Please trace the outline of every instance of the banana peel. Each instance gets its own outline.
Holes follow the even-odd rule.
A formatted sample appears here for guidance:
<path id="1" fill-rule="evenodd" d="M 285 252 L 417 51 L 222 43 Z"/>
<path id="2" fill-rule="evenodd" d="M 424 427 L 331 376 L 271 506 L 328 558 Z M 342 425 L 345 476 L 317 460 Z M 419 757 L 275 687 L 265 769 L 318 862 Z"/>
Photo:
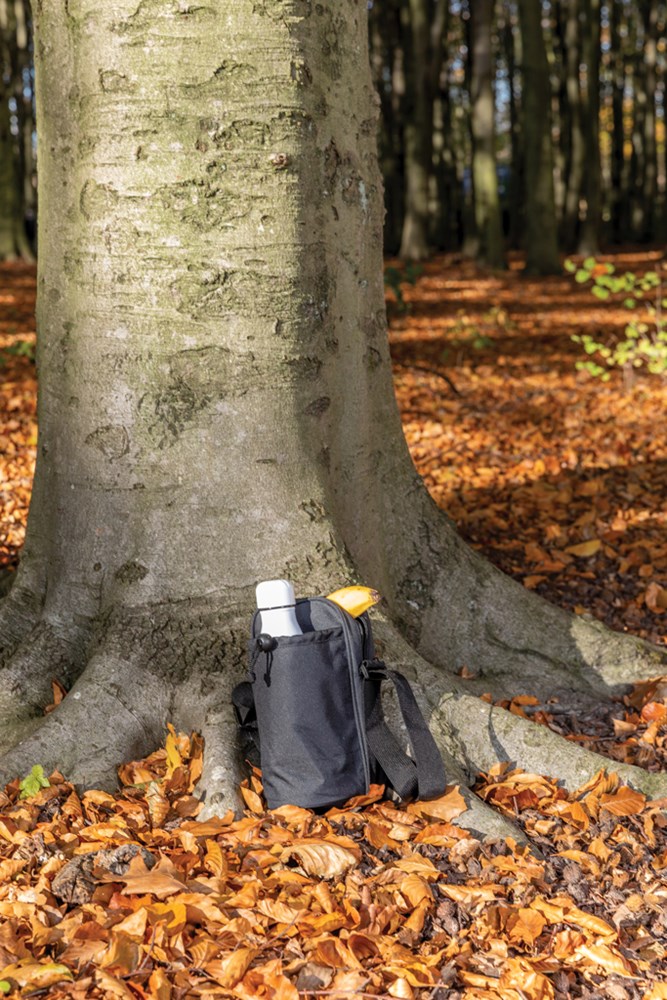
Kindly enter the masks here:
<path id="1" fill-rule="evenodd" d="M 327 599 L 337 604 L 353 617 L 357 617 L 381 600 L 381 595 L 375 589 L 365 586 L 355 585 L 338 589 L 327 596 Z"/>

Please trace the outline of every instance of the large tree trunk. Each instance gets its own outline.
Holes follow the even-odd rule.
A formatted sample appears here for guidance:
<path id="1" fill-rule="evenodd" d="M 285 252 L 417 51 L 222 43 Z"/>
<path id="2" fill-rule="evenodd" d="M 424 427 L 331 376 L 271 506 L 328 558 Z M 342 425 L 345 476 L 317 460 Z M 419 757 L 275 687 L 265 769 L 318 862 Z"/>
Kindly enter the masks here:
<path id="1" fill-rule="evenodd" d="M 531 0 L 519 0 L 519 10 L 522 38 L 522 56 L 523 98 L 522 107 L 526 230 L 525 241 L 528 272 L 542 275 L 559 273 L 561 269 L 559 256 L 554 191 L 551 121 L 551 85 L 542 25 L 541 8 Z"/>
<path id="2" fill-rule="evenodd" d="M 84 784 L 109 784 L 120 759 L 149 750 L 161 737 L 167 720 L 203 732 L 207 758 L 200 787 L 209 813 L 234 803 L 240 764 L 230 706 L 230 689 L 241 675 L 255 581 L 287 575 L 301 594 L 324 593 L 356 577 L 377 586 L 388 600 L 377 631 L 386 656 L 413 675 L 452 779 L 466 782 L 494 756 L 560 773 L 569 785 L 598 769 L 603 761 L 474 697 L 484 691 L 600 699 L 634 678 L 663 670 L 664 653 L 549 606 L 507 578 L 466 547 L 429 498 L 409 459 L 392 390 L 383 301 L 380 180 L 375 149 L 377 110 L 366 55 L 366 3 L 348 0 L 332 5 L 258 0 L 194 7 L 79 0 L 64 18 L 58 0 L 43 0 L 36 8 L 40 177 L 39 364 L 39 456 L 24 559 L 0 614 L 3 655 L 0 713 L 6 749 L 0 770 L 7 779 L 41 762 Z M 498 831 L 500 822 L 467 792 L 472 807 L 463 820 L 479 832 Z M 627 779 L 657 795 L 667 792 L 663 778 L 620 767 Z M 70 690 L 61 705 L 44 719 L 54 675 Z M 477 679 L 460 682 L 455 674 L 466 663 Z"/>

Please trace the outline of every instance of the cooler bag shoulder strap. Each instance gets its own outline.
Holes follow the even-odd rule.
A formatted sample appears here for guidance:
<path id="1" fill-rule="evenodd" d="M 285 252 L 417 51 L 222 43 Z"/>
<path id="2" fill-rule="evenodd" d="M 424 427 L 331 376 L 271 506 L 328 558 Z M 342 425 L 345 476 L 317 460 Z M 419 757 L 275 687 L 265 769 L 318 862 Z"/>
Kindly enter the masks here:
<path id="1" fill-rule="evenodd" d="M 252 734 L 257 732 L 257 718 L 252 687 L 251 683 L 247 681 L 243 681 L 236 685 L 232 692 L 232 701 L 238 723 L 241 728 Z"/>
<path id="2" fill-rule="evenodd" d="M 394 789 L 402 799 L 412 798 L 431 799 L 440 795 L 445 791 L 446 779 L 441 755 L 418 705 L 411 687 L 406 678 L 398 672 L 387 668 L 382 660 L 362 661 L 360 670 L 365 683 L 366 729 L 367 741 L 370 749 Z M 401 712 L 407 731 L 414 759 L 405 752 L 384 719 L 379 688 L 384 680 L 390 681 L 395 687 Z"/>

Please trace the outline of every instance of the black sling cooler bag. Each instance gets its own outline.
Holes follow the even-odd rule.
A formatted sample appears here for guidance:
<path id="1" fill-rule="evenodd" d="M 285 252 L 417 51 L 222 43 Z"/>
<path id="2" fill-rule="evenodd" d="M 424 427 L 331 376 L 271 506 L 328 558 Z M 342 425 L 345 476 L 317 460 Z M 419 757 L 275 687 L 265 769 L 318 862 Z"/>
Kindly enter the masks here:
<path id="1" fill-rule="evenodd" d="M 365 613 L 356 618 L 328 599 L 317 597 L 296 602 L 296 615 L 304 634 L 284 637 L 259 636 L 260 613 L 253 618 L 249 655 L 249 680 L 235 686 L 232 697 L 240 727 L 259 747 L 265 797 L 269 808 L 290 804 L 316 809 L 325 809 L 367 792 L 371 783 L 383 783 L 402 799 L 438 797 L 446 788 L 442 759 L 406 678 L 375 657 L 370 620 Z M 411 748 L 409 756 L 387 725 L 382 712 L 381 689 L 383 682 L 393 683 Z"/>

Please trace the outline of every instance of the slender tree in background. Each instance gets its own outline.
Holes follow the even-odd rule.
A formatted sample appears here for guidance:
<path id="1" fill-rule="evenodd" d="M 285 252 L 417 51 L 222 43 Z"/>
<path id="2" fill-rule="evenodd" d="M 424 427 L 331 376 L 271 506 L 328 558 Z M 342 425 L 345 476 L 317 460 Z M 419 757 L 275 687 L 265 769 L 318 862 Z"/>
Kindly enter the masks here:
<path id="1" fill-rule="evenodd" d="M 434 102 L 444 55 L 443 36 L 447 20 L 447 3 L 443 0 L 410 0 L 404 10 L 404 39 L 406 58 L 406 95 L 404 111 L 405 195 L 405 206 L 400 251 L 402 259 L 417 261 L 428 257 L 430 241 L 430 186 L 433 170 Z"/>
<path id="2" fill-rule="evenodd" d="M 584 179 L 586 150 L 584 131 L 584 109 L 580 75 L 581 56 L 580 39 L 580 0 L 563 0 L 562 7 L 565 19 L 564 40 L 566 91 L 567 95 L 568 157 L 566 164 L 566 191 L 561 238 L 562 244 L 567 251 L 574 248 L 579 226 L 580 203 L 582 198 Z"/>
<path id="3" fill-rule="evenodd" d="M 2 65 L 0 79 L 0 259 L 32 258 L 32 251 L 25 227 L 26 208 L 32 208 L 32 95 L 29 89 L 26 99 L 26 75 L 30 70 L 28 12 L 23 0 L 0 0 L 0 49 Z M 29 146 L 27 140 L 26 129 L 29 133 Z"/>
<path id="4" fill-rule="evenodd" d="M 409 458 L 393 393 L 383 300 L 380 178 L 375 147 L 377 107 L 367 60 L 366 3 L 285 4 L 279 0 L 239 0 L 192 7 L 150 4 L 79 0 L 64 18 L 61 0 L 41 0 L 36 9 L 40 183 L 38 330 L 40 381 L 38 462 L 24 555 L 12 590 L 0 608 L 2 777 L 24 774 L 37 762 L 85 784 L 110 784 L 118 761 L 144 753 L 161 740 L 167 719 L 206 738 L 201 790 L 209 813 L 233 805 L 240 766 L 229 690 L 244 671 L 248 624 L 257 579 L 287 575 L 301 594 L 323 593 L 358 577 L 381 590 L 388 605 L 376 631 L 386 657 L 413 676 L 453 781 L 467 782 L 501 758 L 580 786 L 605 760 L 476 696 L 524 693 L 595 705 L 631 680 L 664 672 L 666 652 L 554 607 L 503 575 L 465 545 L 430 498 Z M 507 822 L 466 792 L 471 808 L 462 820 L 478 832 L 507 832 Z M 618 774 L 657 799 L 667 793 L 667 777 L 618 763 Z M 54 675 L 69 689 L 61 705 L 44 718 Z M 466 663 L 476 676 L 462 682 L 456 675 Z"/>
<path id="5" fill-rule="evenodd" d="M 478 247 L 477 256 L 480 261 L 491 267 L 504 268 L 504 251 L 496 161 L 493 82 L 493 67 L 492 26 L 493 0 L 474 0 L 470 8 L 471 32 L 471 125 L 473 141 L 472 172 Z"/>
<path id="6" fill-rule="evenodd" d="M 610 159 L 610 174 L 611 192 L 610 203 L 611 225 L 611 236 L 616 243 L 622 238 L 624 231 L 625 214 L 624 205 L 627 195 L 626 189 L 624 104 L 625 94 L 625 49 L 623 42 L 622 30 L 627 28 L 624 17 L 625 5 L 622 0 L 610 0 L 609 7 L 610 37 L 610 62 L 612 114 L 612 129 Z"/>
<path id="7" fill-rule="evenodd" d="M 583 180 L 583 193 L 585 204 L 585 211 L 578 242 L 578 252 L 587 255 L 598 253 L 601 217 L 602 187 L 600 140 L 600 99 L 601 5 L 600 0 L 582 0 L 582 53 L 586 68 L 586 84 L 584 98 L 584 131 L 585 165 Z"/>
<path id="8" fill-rule="evenodd" d="M 524 163 L 523 175 L 525 191 L 525 243 L 527 272 L 539 274 L 558 273 L 561 269 L 558 247 L 558 238 L 554 196 L 554 175 L 551 124 L 551 85 L 542 25 L 541 7 L 532 0 L 518 0 L 522 40 L 522 123 Z"/>
<path id="9" fill-rule="evenodd" d="M 382 4 L 374 2 L 369 14 L 370 52 L 374 85 L 379 95 L 381 112 L 378 134 L 380 163 L 384 184 L 386 215 L 384 229 L 384 243 L 386 251 L 393 254 L 399 250 L 403 225 L 405 190 L 405 162 L 403 136 L 403 127 L 405 96 L 404 50 L 402 41 L 400 0 L 383 0 Z"/>

